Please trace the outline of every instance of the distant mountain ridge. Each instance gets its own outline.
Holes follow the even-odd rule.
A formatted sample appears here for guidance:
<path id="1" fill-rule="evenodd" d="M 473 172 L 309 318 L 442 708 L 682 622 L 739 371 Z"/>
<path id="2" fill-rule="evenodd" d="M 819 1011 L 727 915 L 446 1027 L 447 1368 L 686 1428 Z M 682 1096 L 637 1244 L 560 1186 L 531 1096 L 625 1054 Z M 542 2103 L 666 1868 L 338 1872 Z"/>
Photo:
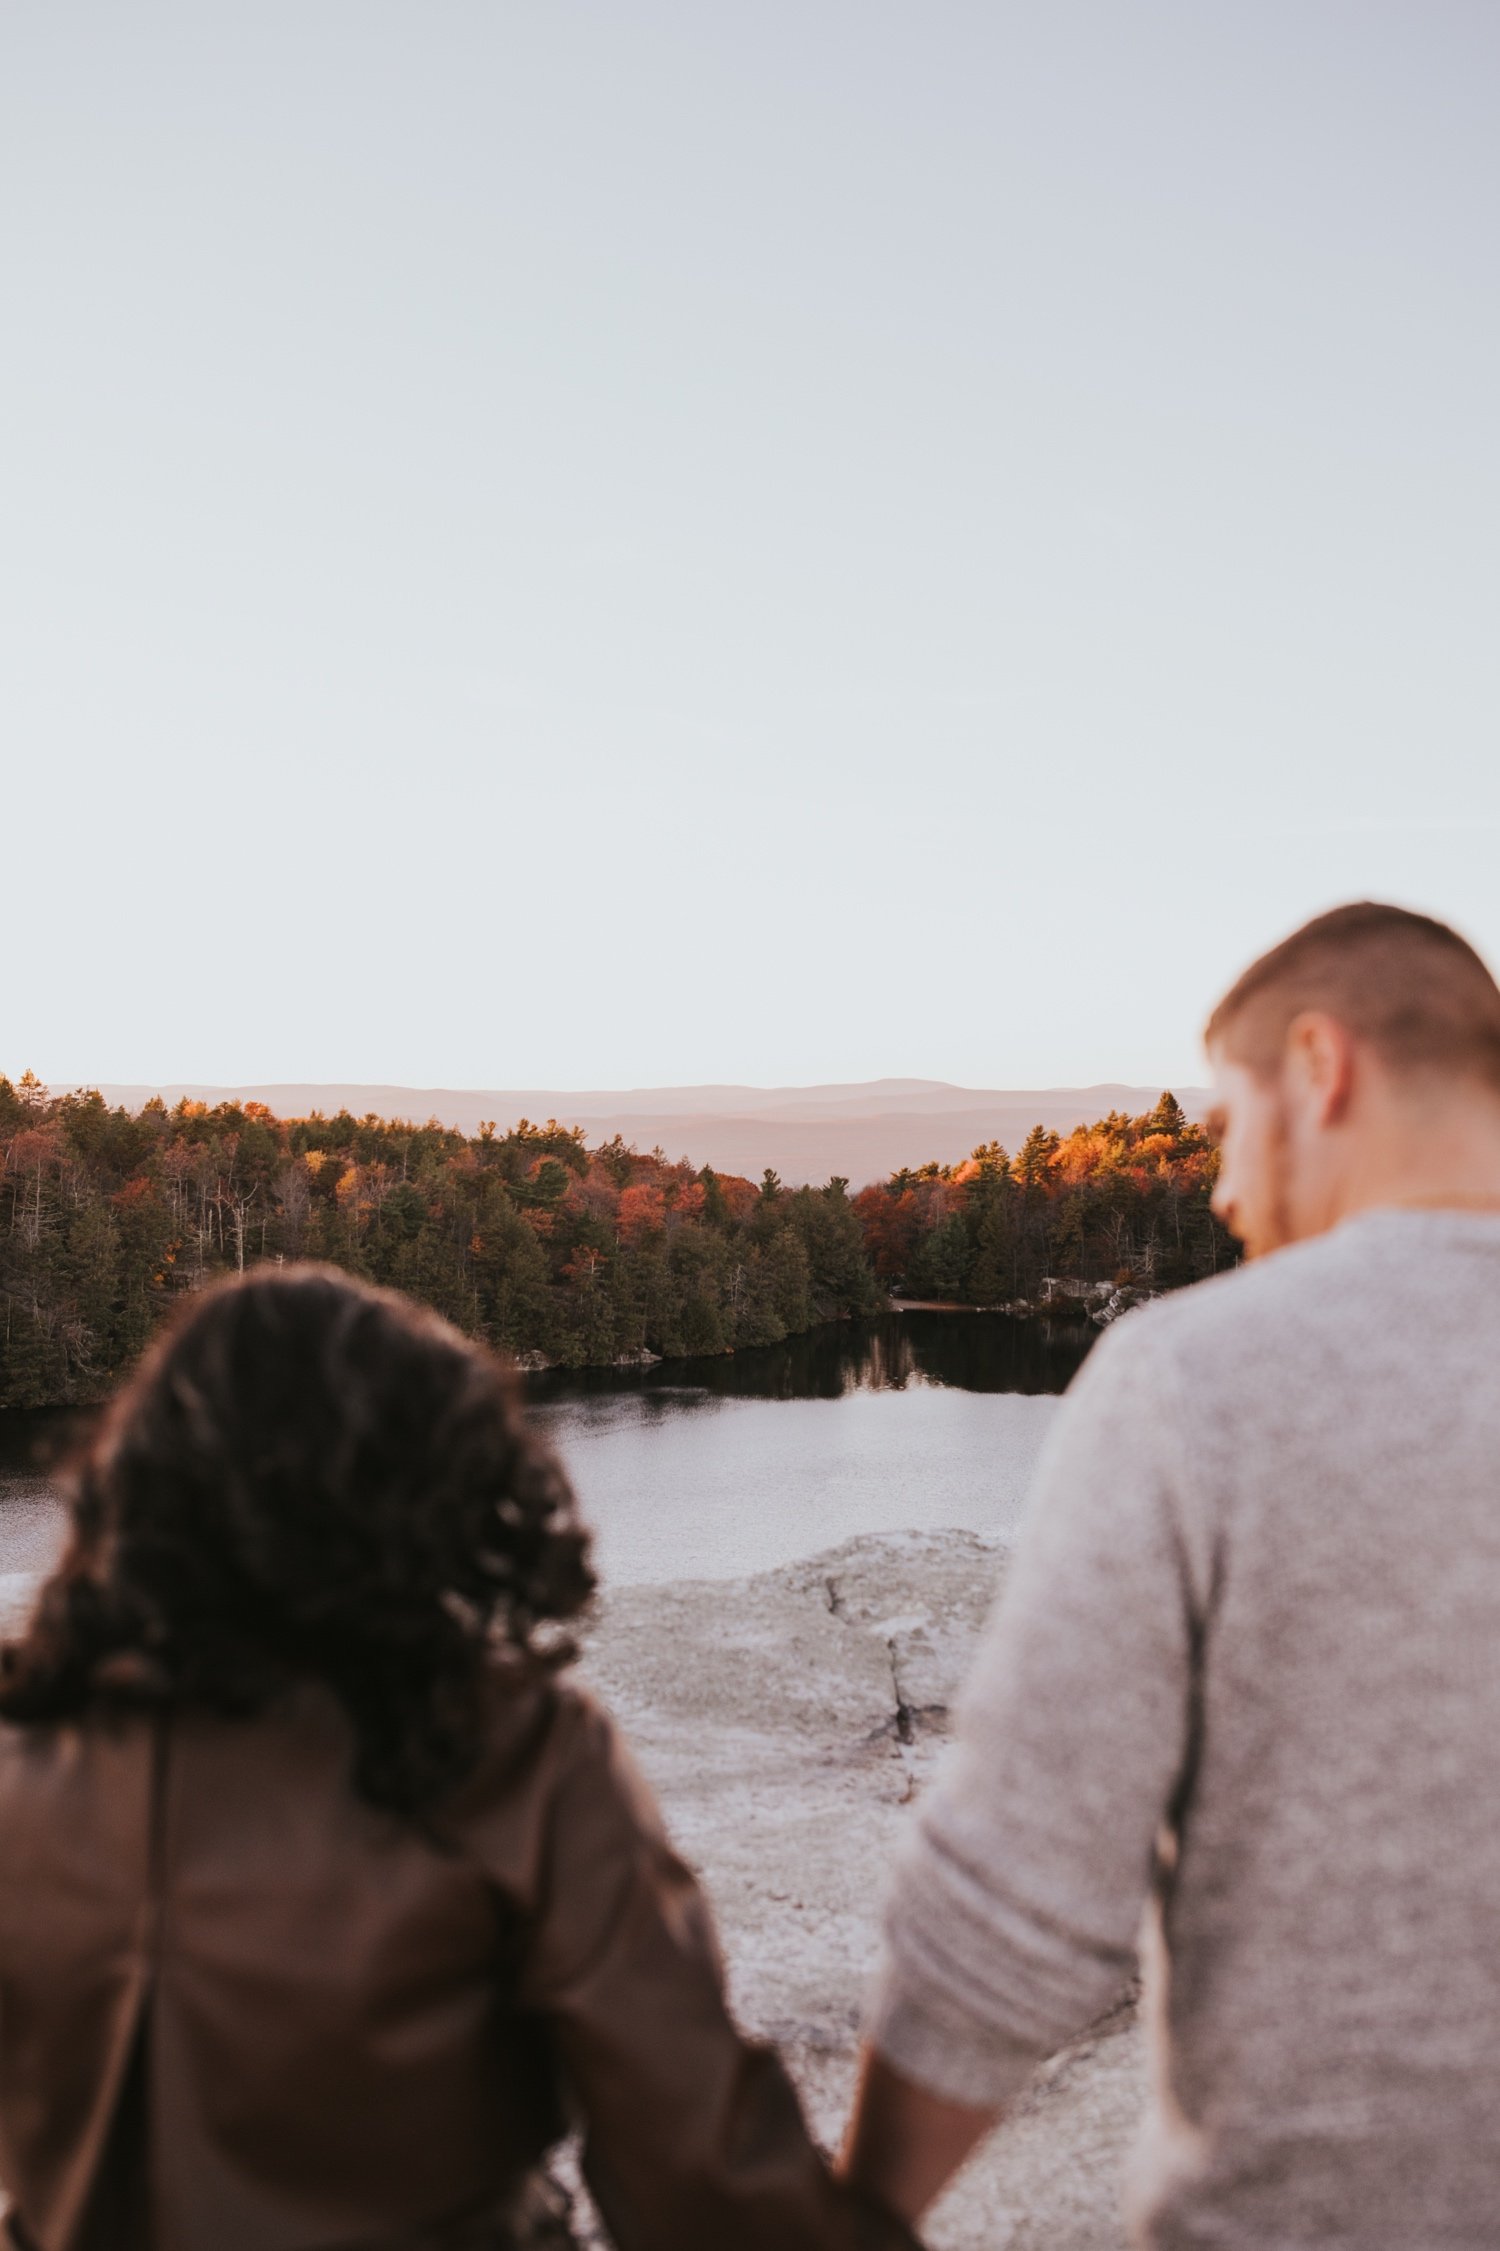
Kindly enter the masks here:
<path id="1" fill-rule="evenodd" d="M 894 1078 L 861 1083 L 777 1088 L 725 1085 L 590 1091 L 546 1089 L 472 1090 L 327 1083 L 102 1085 L 105 1101 L 135 1109 L 156 1094 L 171 1106 L 184 1097 L 209 1103 L 259 1101 L 283 1118 L 348 1109 L 352 1114 L 440 1121 L 472 1135 L 488 1119 L 504 1131 L 523 1117 L 581 1127 L 592 1144 L 614 1138 L 756 1179 L 768 1166 L 792 1186 L 842 1175 L 856 1188 L 906 1166 L 957 1162 L 979 1143 L 997 1139 L 1013 1150 L 1036 1123 L 1060 1133 L 1116 1110 L 1138 1115 L 1154 1106 L 1162 1088 L 1109 1082 L 1080 1088 L 982 1090 L 922 1079 Z M 1210 1104 L 1207 1089 L 1180 1086 L 1174 1089 L 1189 1118 L 1202 1118 Z"/>

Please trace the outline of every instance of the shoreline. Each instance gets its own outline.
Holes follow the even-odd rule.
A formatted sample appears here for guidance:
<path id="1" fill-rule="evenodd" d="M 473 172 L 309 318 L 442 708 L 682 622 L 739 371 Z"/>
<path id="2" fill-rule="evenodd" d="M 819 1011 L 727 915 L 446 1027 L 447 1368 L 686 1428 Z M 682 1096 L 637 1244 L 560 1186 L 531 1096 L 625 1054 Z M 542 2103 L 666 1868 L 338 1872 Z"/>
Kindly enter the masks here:
<path id="1" fill-rule="evenodd" d="M 595 1361 L 554 1360 L 537 1351 L 494 1347 L 517 1370 L 531 1397 L 533 1384 L 614 1379 L 712 1383 L 714 1373 L 733 1363 L 743 1366 L 769 1365 L 775 1355 L 811 1351 L 844 1333 L 861 1333 L 886 1318 L 913 1315 L 959 1315 L 1012 1323 L 1016 1329 L 1043 1337 L 1055 1331 L 1078 1337 L 1116 1317 L 1110 1306 L 1120 1311 L 1155 1294 L 1103 1284 L 1059 1284 L 1056 1297 L 1038 1304 L 1023 1300 L 982 1304 L 958 1300 L 891 1297 L 868 1313 L 837 1314 L 796 1331 L 776 1343 L 728 1346 L 711 1353 L 666 1356 L 647 1349 Z M 21 1403 L 0 1400 L 0 1424 L 40 1424 L 46 1418 L 87 1417 L 108 1402 L 131 1371 L 125 1367 L 101 1388 L 67 1397 Z"/>

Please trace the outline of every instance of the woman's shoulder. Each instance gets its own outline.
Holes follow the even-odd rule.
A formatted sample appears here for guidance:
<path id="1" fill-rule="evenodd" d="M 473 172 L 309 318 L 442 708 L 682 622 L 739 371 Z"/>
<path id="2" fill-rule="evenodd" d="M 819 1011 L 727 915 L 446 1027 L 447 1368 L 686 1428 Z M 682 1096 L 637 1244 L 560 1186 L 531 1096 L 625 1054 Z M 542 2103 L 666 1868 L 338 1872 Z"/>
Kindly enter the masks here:
<path id="1" fill-rule="evenodd" d="M 514 1881 L 522 1893 L 546 1854 L 560 1807 L 581 1793 L 593 1798 L 630 1794 L 634 1778 L 619 1733 L 605 1707 L 571 1669 L 556 1674 L 498 1659 L 487 1668 L 482 1685 L 482 1719 L 478 1756 L 465 1779 L 443 1804 L 438 1826 L 450 1839 L 482 1860 L 493 1875 Z"/>
<path id="2" fill-rule="evenodd" d="M 131 1701 L 102 1697 L 65 1716 L 20 1719 L 0 1715 L 0 1776 L 79 1781 L 91 1770 L 139 1762 L 163 1721 L 178 1734 L 321 1748 L 341 1762 L 349 1751 L 350 1721 L 338 1697 L 324 1681 L 300 1676 L 285 1682 L 252 1712 L 231 1715 L 192 1703 Z M 553 1772 L 567 1762 L 609 1756 L 615 1733 L 606 1711 L 570 1669 L 559 1674 L 498 1653 L 486 1666 L 479 1682 L 478 1753 L 465 1794 L 501 1788 L 531 1768 Z"/>
<path id="3" fill-rule="evenodd" d="M 499 1650 L 487 1662 L 480 1677 L 482 1767 L 503 1770 L 515 1763 L 545 1758 L 549 1762 L 588 1754 L 605 1746 L 615 1733 L 606 1709 L 571 1664 L 559 1670 Z"/>
<path id="4" fill-rule="evenodd" d="M 0 1778 L 41 1786 L 49 1776 L 58 1786 L 73 1786 L 100 1769 L 135 1764 L 148 1755 L 153 1723 L 147 1710 L 128 1707 L 100 1706 L 59 1717 L 21 1718 L 0 1714 Z"/>
<path id="5" fill-rule="evenodd" d="M 12 1908 L 19 1908 L 23 1925 L 29 1927 L 32 1907 L 51 1900 L 49 1928 L 58 1928 L 57 1902 L 104 1896 L 134 1880 L 143 1840 L 152 1769 L 151 1727 L 142 1719 L 121 1716 L 99 1725 L 75 1720 L 26 1723 L 0 1719 L 0 1926 L 10 1923 Z M 84 1869 L 90 1872 L 80 1890 L 77 1878 Z"/>

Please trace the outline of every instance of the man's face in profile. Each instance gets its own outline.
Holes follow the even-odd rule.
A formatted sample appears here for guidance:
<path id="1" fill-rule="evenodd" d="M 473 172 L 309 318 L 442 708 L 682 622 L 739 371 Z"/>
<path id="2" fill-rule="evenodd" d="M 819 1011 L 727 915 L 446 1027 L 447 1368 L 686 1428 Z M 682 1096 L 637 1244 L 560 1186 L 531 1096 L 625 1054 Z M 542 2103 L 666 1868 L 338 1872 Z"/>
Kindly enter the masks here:
<path id="1" fill-rule="evenodd" d="M 1290 1199 L 1290 1157 L 1285 1100 L 1279 1080 L 1261 1076 L 1228 1057 L 1217 1043 L 1209 1055 L 1214 1077 L 1215 1104 L 1207 1124 L 1220 1145 L 1220 1171 L 1211 1202 L 1215 1214 L 1241 1242 L 1248 1258 L 1258 1257 L 1296 1239 Z"/>

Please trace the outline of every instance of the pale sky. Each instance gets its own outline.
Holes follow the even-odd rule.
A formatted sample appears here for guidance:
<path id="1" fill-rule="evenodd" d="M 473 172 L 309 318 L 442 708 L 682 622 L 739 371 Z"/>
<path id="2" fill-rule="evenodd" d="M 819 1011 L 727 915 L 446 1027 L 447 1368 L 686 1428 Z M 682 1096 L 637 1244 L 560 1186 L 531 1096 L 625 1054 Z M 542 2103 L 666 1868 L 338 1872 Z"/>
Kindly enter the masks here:
<path id="1" fill-rule="evenodd" d="M 979 1085 L 1195 1080 L 1203 1012 L 1248 954 L 1340 897 L 1386 895 L 1445 914 L 1500 957 L 1500 276 L 1500 12 L 1487 0 L 934 0 L 401 0 L 14 0 L 0 12 L 0 598 L 4 934 L 0 1068 L 51 1079 L 338 1079 L 474 1086 L 818 1081 L 914 1073 Z"/>

